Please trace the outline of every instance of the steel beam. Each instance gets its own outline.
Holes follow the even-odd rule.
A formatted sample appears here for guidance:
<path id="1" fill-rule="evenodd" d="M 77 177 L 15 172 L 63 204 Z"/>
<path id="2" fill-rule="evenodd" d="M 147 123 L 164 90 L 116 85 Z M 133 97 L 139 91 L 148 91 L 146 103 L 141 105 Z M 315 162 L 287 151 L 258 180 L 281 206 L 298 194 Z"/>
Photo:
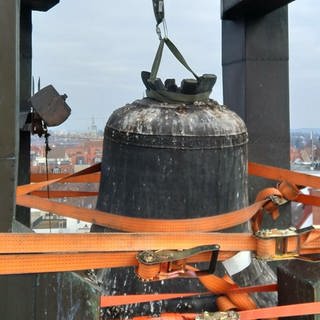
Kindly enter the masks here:
<path id="1" fill-rule="evenodd" d="M 12 223 L 15 213 L 15 192 L 17 177 L 18 145 L 18 124 L 19 102 L 19 21 L 20 14 L 19 9 L 20 0 L 11 0 L 9 1 L 0 1 L 0 96 L 0 108 L 1 112 L 0 123 L 0 199 L 1 206 L 0 219 L 0 232 L 7 232 L 11 229 Z"/>
<path id="2" fill-rule="evenodd" d="M 239 114 L 244 120 L 248 128 L 249 138 L 249 160 L 256 162 L 288 168 L 289 164 L 290 137 L 289 132 L 289 87 L 288 64 L 288 12 L 287 7 L 283 7 L 266 15 L 256 18 L 243 18 L 235 20 L 222 20 L 222 45 L 223 85 L 224 103 Z M 253 178 L 249 180 L 249 193 L 250 201 L 254 201 L 257 192 L 266 186 L 270 186 L 270 183 L 266 183 L 261 179 Z M 289 218 L 285 219 L 277 225 L 282 228 L 290 223 Z"/>
<path id="3" fill-rule="evenodd" d="M 31 92 L 32 64 L 32 10 L 28 7 L 22 4 L 20 12 L 20 112 L 25 113 L 30 112 L 30 107 L 28 107 L 28 99 L 30 98 Z M 18 185 L 27 184 L 30 182 L 30 132 L 20 130 L 19 156 L 18 177 Z M 30 209 L 18 206 L 16 207 L 16 220 L 28 227 L 30 227 Z"/>
<path id="4" fill-rule="evenodd" d="M 59 0 L 21 0 L 21 3 L 23 6 L 35 11 L 47 11 L 59 3 Z"/>
<path id="5" fill-rule="evenodd" d="M 295 0 L 221 0 L 221 11 L 222 19 L 229 19 L 233 20 L 245 17 L 258 17 L 264 15 L 282 7 Z"/>

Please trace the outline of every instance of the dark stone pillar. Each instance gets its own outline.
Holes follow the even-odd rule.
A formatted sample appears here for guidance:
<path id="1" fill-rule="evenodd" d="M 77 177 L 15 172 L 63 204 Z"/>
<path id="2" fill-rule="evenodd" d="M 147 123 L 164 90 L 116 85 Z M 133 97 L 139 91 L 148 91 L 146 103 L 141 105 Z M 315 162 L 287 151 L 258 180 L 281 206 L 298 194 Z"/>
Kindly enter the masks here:
<path id="1" fill-rule="evenodd" d="M 297 260 L 281 265 L 278 269 L 278 295 L 279 305 L 284 305 L 307 302 L 320 301 L 320 285 L 319 272 L 320 262 L 310 262 Z M 311 315 L 307 316 L 303 316 L 286 318 L 283 319 L 292 319 L 307 320 L 320 319 L 320 315 Z"/>
<path id="2" fill-rule="evenodd" d="M 49 320 L 64 319 L 81 319 L 100 320 L 100 301 L 101 291 L 97 286 L 75 273 L 67 272 L 65 273 L 54 273 L 37 275 L 37 280 L 35 290 L 34 305 L 34 318 L 18 318 L 21 319 Z"/>
<path id="3" fill-rule="evenodd" d="M 19 61 L 18 57 L 19 51 L 19 19 L 20 15 L 19 8 L 20 1 L 16 0 L 8 0 L 4 1 L 0 1 L 0 95 L 0 108 L 1 112 L 0 123 L 0 199 L 1 206 L 0 227 L 0 232 L 7 232 L 11 230 L 13 220 L 15 213 L 15 191 L 17 179 L 18 143 L 19 79 Z M 11 278 L 2 276 L 0 279 L 0 314 L 2 319 L 19 319 L 17 318 L 10 318 L 9 311 L 12 307 L 14 302 L 16 308 L 17 304 L 13 301 L 10 301 L 10 294 L 13 290 L 17 294 L 17 287 L 13 288 Z M 24 306 L 19 305 L 22 310 Z"/>
<path id="4" fill-rule="evenodd" d="M 0 221 L 0 232 L 8 232 L 11 228 L 13 219 L 15 212 L 15 191 L 17 179 L 18 143 L 18 114 L 19 92 L 19 63 L 18 59 L 19 47 L 19 0 L 0 1 L 0 97 L 0 108 L 1 112 L 0 123 L 0 199 L 1 206 Z"/>
<path id="5" fill-rule="evenodd" d="M 240 115 L 244 120 L 247 126 L 249 135 L 249 161 L 258 162 L 285 168 L 289 167 L 290 136 L 289 131 L 289 90 L 288 67 L 288 16 L 287 5 L 265 15 L 236 15 L 234 20 L 222 20 L 222 45 L 223 83 L 224 103 Z M 249 198 L 252 203 L 258 191 L 275 183 L 258 178 L 249 177 Z M 290 225 L 290 217 L 286 215 L 276 223 L 279 228 Z M 233 2 L 251 2 L 238 0 Z M 226 4 L 232 0 L 224 0 Z"/>
<path id="6" fill-rule="evenodd" d="M 100 299 L 101 293 L 98 287 L 87 281 L 77 274 L 68 272 L 69 273 L 56 273 L 32 275 L 34 281 L 32 286 L 26 285 L 30 280 L 31 275 L 7 276 L 0 276 L 0 285 L 7 285 L 7 295 L 0 296 L 0 305 L 1 319 L 8 320 L 19 320 L 24 319 L 29 320 L 83 319 L 98 320 L 100 317 Z"/>

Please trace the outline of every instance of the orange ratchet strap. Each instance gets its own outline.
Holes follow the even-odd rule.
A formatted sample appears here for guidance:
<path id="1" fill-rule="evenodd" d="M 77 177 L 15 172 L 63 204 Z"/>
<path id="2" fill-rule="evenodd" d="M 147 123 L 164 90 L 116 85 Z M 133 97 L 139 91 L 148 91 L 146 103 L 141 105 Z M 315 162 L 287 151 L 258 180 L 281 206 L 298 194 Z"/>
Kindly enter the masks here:
<path id="1" fill-rule="evenodd" d="M 0 264 L 0 274 L 69 271 L 97 268 L 108 268 L 130 266 L 139 266 L 144 271 L 138 274 L 148 280 L 160 279 L 159 275 L 163 274 L 168 277 L 175 273 L 182 274 L 187 271 L 198 277 L 200 282 L 213 294 L 226 294 L 217 298 L 217 304 L 221 310 L 237 309 L 242 311 L 255 309 L 256 305 L 245 290 L 239 287 L 228 277 L 220 278 L 212 274 L 202 273 L 186 263 L 213 260 L 211 255 L 207 252 L 197 254 L 180 259 L 162 261 L 151 268 L 146 268 L 147 263 L 137 261 L 136 254 L 142 250 L 178 250 L 200 246 L 217 244 L 221 247 L 216 259 L 223 260 L 242 250 L 256 251 L 257 255 L 264 259 L 291 258 L 310 253 L 320 253 L 320 234 L 318 229 L 302 230 L 260 230 L 263 211 L 269 212 L 275 220 L 279 216 L 278 207 L 288 201 L 298 201 L 309 204 L 320 204 L 320 198 L 300 194 L 299 187 L 304 186 L 320 188 L 320 179 L 315 177 L 273 167 L 249 163 L 249 174 L 282 181 L 276 188 L 268 188 L 259 193 L 255 203 L 248 207 L 224 214 L 201 218 L 168 220 L 164 219 L 145 219 L 123 216 L 96 210 L 80 208 L 39 197 L 45 195 L 39 189 L 58 182 L 84 182 L 90 177 L 97 178 L 100 164 L 74 174 L 51 180 L 18 187 L 16 200 L 17 204 L 42 210 L 111 228 L 129 232 L 147 232 L 143 234 L 117 234 L 83 235 L 87 240 L 76 240 L 75 235 L 62 235 L 71 237 L 70 243 L 59 234 L 59 240 L 41 235 L 41 242 L 30 236 L 29 240 L 32 245 L 27 246 L 27 236 L 24 240 L 20 239 L 22 251 L 16 252 L 18 246 L 5 239 L 0 240 L 1 259 Z M 206 232 L 222 230 L 241 224 L 250 220 L 257 235 L 241 234 L 219 234 Z M 268 312 L 250 313 L 239 313 L 240 319 L 247 320 L 272 316 L 273 310 L 277 310 L 276 316 L 281 315 L 280 309 L 269 308 Z M 203 319 L 195 315 L 183 315 L 175 314 L 176 319 Z M 81 196 L 76 192 L 68 192 L 69 196 Z M 163 315 L 158 319 L 175 319 Z M 105 247 L 98 245 L 101 240 Z M 5 249 L 11 246 L 12 252 Z M 149 318 L 135 318 L 136 320 Z M 57 192 L 52 195 L 61 195 Z M 1 242 L 6 244 L 3 248 Z"/>
<path id="2" fill-rule="evenodd" d="M 119 230 L 130 232 L 192 232 L 195 230 L 202 232 L 215 231 L 224 229 L 244 223 L 251 219 L 262 206 L 270 200 L 263 200 L 245 208 L 221 215 L 200 218 L 186 219 L 147 219 L 122 216 L 97 210 L 77 207 L 61 203 L 51 201 L 47 199 L 26 195 L 18 195 L 16 198 L 16 204 L 23 206 L 51 212 L 55 214 L 80 220 Z"/>
<path id="3" fill-rule="evenodd" d="M 320 181 L 319 177 L 311 175 L 296 172 L 276 167 L 250 162 L 248 164 L 248 171 L 249 175 L 258 176 L 264 178 L 278 181 L 282 181 L 278 186 L 279 190 L 286 199 L 302 203 L 306 205 L 320 206 L 320 197 L 309 195 L 299 193 L 299 188 L 305 187 L 309 187 L 313 188 L 318 189 L 320 188 Z"/>
<path id="4" fill-rule="evenodd" d="M 256 250 L 256 239 L 252 234 L 246 233 L 200 233 L 196 232 L 192 233 L 188 232 L 174 233 L 169 232 L 167 233 L 115 233 L 57 234 L 44 234 L 30 233 L 26 234 L 14 233 L 0 233 L 0 254 L 37 253 L 51 253 L 104 252 L 139 251 L 148 250 L 167 250 L 165 249 L 177 250 L 215 243 L 220 243 L 220 251 L 231 252 L 235 253 L 243 250 L 248 251 L 252 251 Z"/>
<path id="5" fill-rule="evenodd" d="M 48 176 L 48 180 L 60 180 L 62 181 L 68 177 L 68 181 L 66 182 L 73 183 L 99 183 L 100 181 L 100 176 L 101 176 L 100 172 L 92 172 L 94 173 L 89 173 L 84 176 L 77 176 L 71 177 L 70 174 L 49 174 Z M 38 183 L 47 180 L 47 176 L 48 175 L 44 174 L 31 173 L 30 179 L 31 183 Z"/>
<path id="6" fill-rule="evenodd" d="M 308 186 L 316 189 L 320 188 L 320 182 L 318 177 L 293 171 L 272 166 L 249 162 L 248 165 L 248 175 L 258 176 L 263 178 L 272 180 L 281 181 L 285 180 L 300 186 Z M 75 174 L 49 174 L 49 181 L 65 181 L 75 183 L 81 182 L 92 183 L 100 183 L 100 174 L 101 162 L 89 168 L 82 170 Z M 46 174 L 31 174 L 31 183 L 42 182 L 47 179 Z"/>
<path id="7" fill-rule="evenodd" d="M 221 246 L 224 251 L 220 252 L 218 259 L 225 260 L 236 253 L 235 248 L 239 250 L 250 250 L 255 248 L 255 242 L 250 234 L 235 234 L 236 240 L 235 244 L 231 234 L 228 242 L 225 235 L 214 233 L 160 233 L 132 234 L 128 233 L 82 234 L 23 234 L 1 233 L 0 238 L 0 274 L 39 273 L 44 272 L 71 271 L 91 269 L 138 266 L 137 255 L 139 251 L 155 249 L 178 249 L 217 242 L 222 242 L 223 237 L 226 241 Z M 210 261 L 210 253 L 202 253 L 187 258 L 188 263 Z"/>
<path id="8" fill-rule="evenodd" d="M 209 292 L 173 293 L 168 293 L 148 294 L 121 295 L 109 296 L 101 296 L 100 301 L 100 306 L 101 308 L 116 306 L 132 304 L 147 302 L 164 300 L 175 299 L 190 297 L 194 296 L 213 295 L 213 293 L 208 291 Z M 235 287 L 230 289 L 226 292 L 223 292 L 224 294 L 229 293 L 243 293 L 266 292 L 270 292 L 277 291 L 278 287 L 277 284 L 269 284 L 267 285 L 261 285 L 245 287 Z"/>
<path id="9" fill-rule="evenodd" d="M 308 303 L 304 303 L 282 306 L 263 308 L 258 309 L 235 312 L 236 311 L 220 312 L 212 313 L 204 312 L 203 314 L 173 313 L 165 313 L 160 315 L 160 317 L 141 316 L 135 317 L 131 320 L 245 320 L 268 319 L 272 319 L 280 317 L 303 316 L 305 315 L 320 314 L 320 302 L 312 302 Z"/>
<path id="10" fill-rule="evenodd" d="M 320 188 L 320 181 L 319 177 L 314 176 L 306 174 L 296 172 L 289 170 L 271 166 L 250 162 L 248 164 L 248 171 L 249 175 L 259 176 L 263 178 L 268 179 L 279 181 L 287 181 L 296 185 L 301 186 L 316 188 L 316 189 Z"/>
<path id="11" fill-rule="evenodd" d="M 315 253 L 320 253 L 320 229 L 309 228 L 300 231 L 286 230 L 278 230 L 262 231 L 256 236 L 246 233 L 241 234 L 237 233 L 195 233 L 111 233 L 97 234 L 93 233 L 85 234 L 24 234 L 0 233 L 0 274 L 54 272 L 56 267 L 61 271 L 70 271 L 97 268 L 107 268 L 125 266 L 138 266 L 136 256 L 139 251 L 152 250 L 177 250 L 215 243 L 219 244 L 220 248 L 218 260 L 225 260 L 240 251 L 255 251 L 260 258 L 266 259 L 307 258 L 300 256 Z M 210 260 L 210 253 L 204 253 L 189 257 L 186 262 L 190 263 Z M 118 262 L 113 261 L 123 255 Z M 64 258 L 70 262 L 65 263 Z"/>
<path id="12" fill-rule="evenodd" d="M 27 195 L 53 183 L 60 182 L 65 182 L 77 177 L 84 177 L 92 175 L 100 170 L 100 164 L 99 164 L 74 174 L 53 180 L 17 187 L 17 204 L 42 210 L 46 210 L 56 214 L 78 219 L 103 226 L 130 232 L 145 232 L 149 231 L 158 232 L 179 232 L 196 230 L 202 232 L 222 230 L 245 222 L 254 217 L 253 222 L 254 232 L 259 229 L 262 217 L 262 208 L 270 212 L 275 219 L 278 214 L 277 208 L 279 204 L 278 199 L 283 200 L 283 198 L 290 200 L 300 201 L 307 204 L 320 204 L 320 198 L 312 196 L 300 195 L 297 187 L 291 183 L 286 182 L 282 182 L 277 189 L 271 189 L 265 196 L 261 195 L 257 197 L 258 202 L 248 207 L 229 213 L 209 217 L 194 219 L 165 220 L 161 219 L 147 219 L 132 218 L 84 208 L 79 208 L 61 203 L 57 203 L 46 199 L 41 199 L 38 197 Z M 298 181 L 300 185 L 307 185 L 308 182 L 310 186 L 320 187 L 319 178 L 293 172 L 283 169 L 251 163 L 249 163 L 249 173 L 269 178 L 278 179 L 285 178 L 289 181 Z"/>
<path id="13" fill-rule="evenodd" d="M 98 192 L 78 191 L 57 190 L 50 190 L 50 198 L 55 198 L 74 197 L 86 197 L 97 196 L 98 194 Z M 30 195 L 37 196 L 43 198 L 48 198 L 48 191 L 34 191 L 30 193 L 32 194 Z"/>
<path id="14" fill-rule="evenodd" d="M 60 215 L 92 223 L 111 228 L 129 232 L 184 232 L 197 230 L 198 232 L 202 232 L 222 230 L 228 228 L 244 223 L 251 219 L 270 199 L 263 199 L 246 208 L 245 208 L 221 215 L 201 218 L 172 220 L 168 219 L 146 219 L 127 217 L 109 213 L 102 211 L 77 207 L 61 203 L 54 202 L 50 200 L 29 195 L 28 194 L 36 191 L 42 188 L 58 182 L 66 182 L 76 177 L 85 177 L 99 171 L 102 165 L 98 164 L 73 174 L 56 179 L 17 187 L 16 196 L 16 203 L 19 205 L 46 211 Z"/>
<path id="15" fill-rule="evenodd" d="M 100 172 L 101 168 L 101 163 L 99 163 L 75 173 L 67 175 L 59 175 L 58 178 L 51 180 L 42 180 L 41 182 L 24 185 L 18 186 L 16 189 L 16 194 L 17 196 L 27 194 L 40 189 L 48 186 L 54 183 L 63 182 L 75 182 L 75 179 L 77 179 L 76 182 L 88 182 L 87 178 L 98 172 Z"/>

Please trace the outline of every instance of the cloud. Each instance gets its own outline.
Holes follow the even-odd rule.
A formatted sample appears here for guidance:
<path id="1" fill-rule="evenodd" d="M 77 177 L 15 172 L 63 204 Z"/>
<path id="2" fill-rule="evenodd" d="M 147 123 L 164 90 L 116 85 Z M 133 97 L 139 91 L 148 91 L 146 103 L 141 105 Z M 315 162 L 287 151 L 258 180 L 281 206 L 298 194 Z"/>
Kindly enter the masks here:
<path id="1" fill-rule="evenodd" d="M 115 2 L 96 0 L 87 1 L 78 0 L 76 6 L 73 1 L 64 0 L 47 13 L 34 13 L 33 17 L 34 53 L 33 68 L 35 76 L 41 76 L 43 86 L 51 82 L 60 90 L 67 93 L 69 103 L 73 110 L 66 126 L 70 128 L 76 127 L 79 120 L 83 125 L 83 119 L 88 118 L 88 125 L 92 116 L 102 119 L 98 124 L 103 128 L 105 119 L 109 116 L 114 109 L 143 95 L 144 88 L 139 76 L 142 70 L 150 70 L 158 44 L 151 0 L 141 0 L 129 3 L 128 0 L 119 0 Z M 165 4 L 167 22 L 170 36 L 185 56 L 190 65 L 200 74 L 205 73 L 217 73 L 221 79 L 220 34 L 219 5 L 218 1 L 206 0 L 197 1 L 189 0 L 167 0 Z M 163 62 L 159 74 L 162 78 L 175 77 L 180 80 L 191 75 L 171 57 L 169 52 L 165 50 Z M 221 86 L 218 86 L 214 93 L 221 99 Z"/>
<path id="2" fill-rule="evenodd" d="M 290 119 L 292 128 L 300 128 L 307 127 L 320 128 L 318 102 L 320 99 L 320 75 L 319 71 L 320 61 L 320 43 L 319 39 L 320 25 L 319 17 L 320 13 L 320 1 L 308 0 L 302 1 L 294 1 L 289 7 L 289 28 L 290 60 L 289 64 L 290 70 Z"/>
<path id="3" fill-rule="evenodd" d="M 33 68 L 35 77 L 41 76 L 43 85 L 52 83 L 60 90 L 67 93 L 73 112 L 66 125 L 70 128 L 79 127 L 79 119 L 88 119 L 88 125 L 92 116 L 102 119 L 99 124 L 103 128 L 105 120 L 115 108 L 142 96 L 144 88 L 140 79 L 140 71 L 149 70 L 158 44 L 151 0 L 141 0 L 137 1 L 119 0 L 115 2 L 98 0 L 87 1 L 83 0 L 73 1 L 63 0 L 48 13 L 33 13 Z M 289 5 L 290 45 L 290 80 L 291 124 L 292 128 L 311 126 L 319 126 L 318 117 L 319 112 L 317 104 L 320 99 L 320 73 L 318 69 L 320 62 L 320 43 L 319 39 L 320 27 L 320 1 L 312 0 L 297 1 Z M 194 70 L 199 73 L 214 73 L 218 75 L 218 81 L 214 90 L 214 97 L 222 103 L 220 0 L 165 0 L 165 6 L 167 23 L 170 37 L 176 44 Z M 165 51 L 162 65 L 159 74 L 162 78 L 175 77 L 179 80 L 191 76 L 171 56 L 169 52 Z"/>

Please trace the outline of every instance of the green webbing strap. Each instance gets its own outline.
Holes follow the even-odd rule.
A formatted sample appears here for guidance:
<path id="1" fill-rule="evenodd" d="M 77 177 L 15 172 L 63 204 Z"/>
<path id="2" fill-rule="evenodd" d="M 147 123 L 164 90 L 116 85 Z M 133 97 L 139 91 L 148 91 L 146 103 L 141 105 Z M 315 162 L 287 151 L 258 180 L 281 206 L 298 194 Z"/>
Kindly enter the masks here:
<path id="1" fill-rule="evenodd" d="M 159 82 L 156 81 L 162 57 L 164 45 L 165 44 L 174 56 L 187 70 L 193 74 L 199 85 L 200 81 L 205 81 L 203 77 L 199 78 L 196 73 L 192 70 L 182 55 L 174 44 L 166 37 L 160 40 L 159 46 L 154 59 L 151 70 L 150 76 L 148 77 L 143 76 L 144 81 L 147 88 L 146 93 L 148 97 L 162 102 L 173 103 L 192 103 L 196 101 L 208 101 L 214 81 L 209 91 L 208 90 L 193 94 L 189 94 L 178 92 L 172 92 L 166 89 L 163 85 L 161 81 Z"/>
<path id="2" fill-rule="evenodd" d="M 141 72 L 142 79 L 147 89 L 146 93 L 148 97 L 162 102 L 175 103 L 179 102 L 184 103 L 192 103 L 196 101 L 207 101 L 208 99 L 216 79 L 215 75 L 211 75 L 211 78 L 206 75 L 199 77 L 197 75 L 188 64 L 181 53 L 169 38 L 167 38 L 166 26 L 164 18 L 164 0 L 152 0 L 155 17 L 157 22 L 156 31 L 160 40 L 159 46 L 154 59 L 150 73 L 145 71 Z M 192 81 L 186 81 L 182 83 L 181 88 L 177 88 L 174 84 L 175 89 L 167 88 L 157 76 L 161 62 L 164 45 L 165 44 L 174 56 L 188 71 L 192 73 L 196 80 L 196 84 Z M 161 31 L 159 27 L 159 26 L 163 22 L 165 35 L 162 39 Z M 184 92 L 191 92 L 187 93 Z"/>
<path id="3" fill-rule="evenodd" d="M 160 65 L 162 57 L 164 44 L 165 44 L 174 56 L 188 71 L 192 73 L 194 77 L 198 80 L 199 78 L 196 73 L 192 70 L 180 52 L 177 48 L 169 38 L 162 38 L 160 42 L 152 67 L 150 76 L 149 80 L 153 81 L 156 79 L 157 75 Z"/>
<path id="4" fill-rule="evenodd" d="M 186 69 L 192 73 L 194 77 L 198 80 L 199 77 L 197 75 L 190 67 L 180 52 L 177 48 L 169 38 L 164 38 L 165 43 L 169 49 L 175 57 Z"/>
<path id="5" fill-rule="evenodd" d="M 150 78 L 148 78 L 152 81 L 154 81 L 156 78 L 160 65 L 161 62 L 164 45 L 164 39 L 162 39 L 159 44 L 159 46 L 156 54 L 154 60 L 151 71 Z"/>
<path id="6" fill-rule="evenodd" d="M 209 98 L 211 91 L 209 91 L 197 94 L 186 94 L 171 92 L 164 90 L 157 90 L 149 89 L 146 91 L 147 97 L 163 102 L 172 103 L 193 103 L 196 101 L 207 101 Z"/>

